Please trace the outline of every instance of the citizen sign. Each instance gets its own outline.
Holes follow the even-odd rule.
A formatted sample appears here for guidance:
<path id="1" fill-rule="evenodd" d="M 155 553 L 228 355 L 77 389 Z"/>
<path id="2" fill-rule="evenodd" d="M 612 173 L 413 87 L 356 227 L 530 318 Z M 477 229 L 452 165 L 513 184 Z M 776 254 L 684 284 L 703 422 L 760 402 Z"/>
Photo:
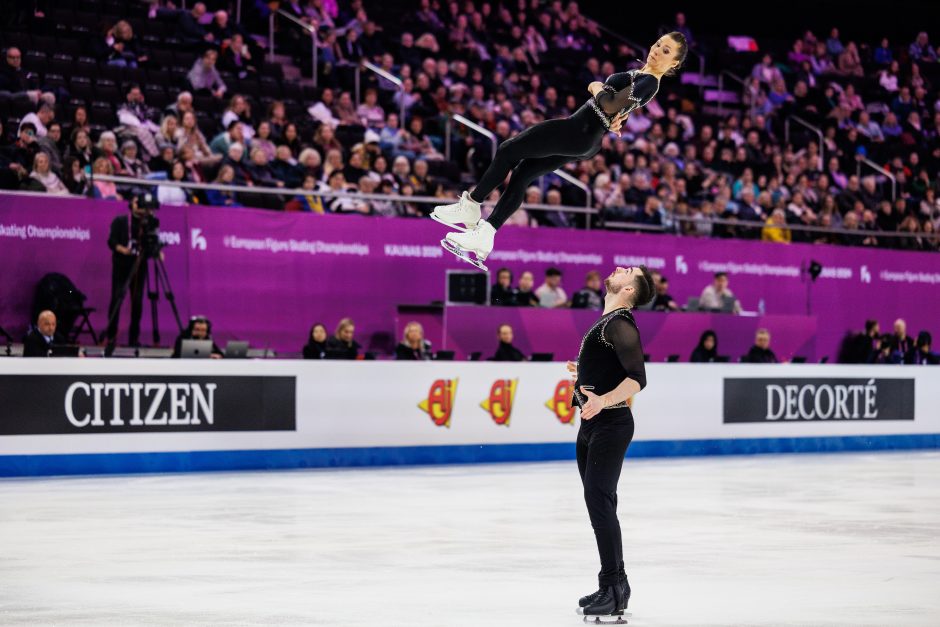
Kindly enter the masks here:
<path id="1" fill-rule="evenodd" d="M 757 422 L 788 422 L 842 420 L 914 420 L 914 379 L 787 379 L 725 378 L 724 383 L 724 423 Z"/>
<path id="2" fill-rule="evenodd" d="M 0 376 L 0 435 L 137 432 L 142 431 L 260 431 L 296 430 L 296 377 L 222 376 L 215 377 L 155 376 Z"/>

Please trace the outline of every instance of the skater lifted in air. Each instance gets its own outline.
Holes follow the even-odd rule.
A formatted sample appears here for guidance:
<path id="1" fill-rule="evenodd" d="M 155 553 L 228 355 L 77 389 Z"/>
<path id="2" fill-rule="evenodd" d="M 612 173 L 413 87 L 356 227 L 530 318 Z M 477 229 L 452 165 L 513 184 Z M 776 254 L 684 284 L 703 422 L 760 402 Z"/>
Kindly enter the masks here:
<path id="1" fill-rule="evenodd" d="M 568 370 L 575 379 L 573 405 L 581 408 L 581 422 L 577 437 L 576 454 L 585 500 L 600 556 L 599 590 L 580 599 L 578 613 L 585 617 L 585 622 L 623 624 L 631 592 L 624 566 L 620 524 L 617 515 L 617 487 L 625 454 L 634 434 L 634 420 L 628 400 L 646 386 L 644 356 L 637 325 L 630 310 L 647 304 L 655 294 L 651 275 L 645 266 L 625 268 L 618 267 L 605 280 L 606 292 L 604 313 L 584 336 L 576 362 L 567 362 Z"/>
<path id="2" fill-rule="evenodd" d="M 456 203 L 436 207 L 430 216 L 437 221 L 457 229 L 459 233 L 448 233 L 441 243 L 449 251 L 484 270 L 483 262 L 493 249 L 496 230 L 520 207 L 527 186 L 538 177 L 551 172 L 569 162 L 588 159 L 599 151 L 603 137 L 610 130 L 619 131 L 620 126 L 633 110 L 646 105 L 658 92 L 662 76 L 673 73 L 685 60 L 687 49 L 685 37 L 680 32 L 670 32 L 654 43 L 642 69 L 612 74 L 604 83 L 596 81 L 587 86 L 592 97 L 568 118 L 547 120 L 528 128 L 500 145 L 492 162 L 472 192 L 464 192 Z M 485 220 L 481 219 L 481 204 L 512 170 L 512 174 L 507 187 L 500 197 L 491 215 Z"/>

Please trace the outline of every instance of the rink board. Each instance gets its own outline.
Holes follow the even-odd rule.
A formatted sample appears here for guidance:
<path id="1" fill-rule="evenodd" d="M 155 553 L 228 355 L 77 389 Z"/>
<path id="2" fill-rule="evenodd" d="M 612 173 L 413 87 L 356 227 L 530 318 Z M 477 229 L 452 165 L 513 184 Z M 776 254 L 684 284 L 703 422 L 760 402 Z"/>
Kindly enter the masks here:
<path id="1" fill-rule="evenodd" d="M 566 404 L 571 384 L 561 363 L 437 363 L 258 361 L 0 359 L 0 476 L 186 471 L 553 460 L 572 458 L 579 419 Z M 637 431 L 627 457 L 940 448 L 940 368 L 887 366 L 648 364 L 649 386 L 633 400 Z"/>

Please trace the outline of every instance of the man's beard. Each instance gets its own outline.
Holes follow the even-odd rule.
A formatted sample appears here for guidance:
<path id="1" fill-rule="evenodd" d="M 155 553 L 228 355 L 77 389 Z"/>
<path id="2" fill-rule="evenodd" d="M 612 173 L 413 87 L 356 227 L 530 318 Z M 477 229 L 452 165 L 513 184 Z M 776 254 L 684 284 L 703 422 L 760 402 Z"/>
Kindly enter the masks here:
<path id="1" fill-rule="evenodd" d="M 612 282 L 610 278 L 606 278 L 605 281 L 605 286 L 607 293 L 612 295 L 616 295 L 622 290 L 622 286 L 615 286 Z"/>

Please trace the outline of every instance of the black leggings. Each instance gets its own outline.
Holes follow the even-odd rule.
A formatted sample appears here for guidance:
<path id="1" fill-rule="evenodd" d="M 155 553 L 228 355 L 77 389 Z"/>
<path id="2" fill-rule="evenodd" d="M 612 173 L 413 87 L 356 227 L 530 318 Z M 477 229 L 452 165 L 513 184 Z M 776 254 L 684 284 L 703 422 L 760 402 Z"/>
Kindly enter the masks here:
<path id="1" fill-rule="evenodd" d="M 599 576 L 599 587 L 614 586 L 625 576 L 620 523 L 617 516 L 617 487 L 625 455 L 634 433 L 634 424 L 632 414 L 629 409 L 619 410 L 605 410 L 589 421 L 582 421 L 577 440 L 577 460 L 584 490 L 584 496 L 597 544 L 601 565 Z"/>
<path id="2" fill-rule="evenodd" d="M 524 198 L 526 188 L 537 178 L 551 172 L 572 161 L 585 159 L 597 153 L 606 130 L 596 113 L 590 106 L 584 105 L 568 118 L 547 120 L 528 128 L 500 145 L 492 162 L 470 195 L 473 201 L 482 202 L 503 181 L 512 169 L 511 180 L 487 220 L 497 230 L 520 206 Z"/>

